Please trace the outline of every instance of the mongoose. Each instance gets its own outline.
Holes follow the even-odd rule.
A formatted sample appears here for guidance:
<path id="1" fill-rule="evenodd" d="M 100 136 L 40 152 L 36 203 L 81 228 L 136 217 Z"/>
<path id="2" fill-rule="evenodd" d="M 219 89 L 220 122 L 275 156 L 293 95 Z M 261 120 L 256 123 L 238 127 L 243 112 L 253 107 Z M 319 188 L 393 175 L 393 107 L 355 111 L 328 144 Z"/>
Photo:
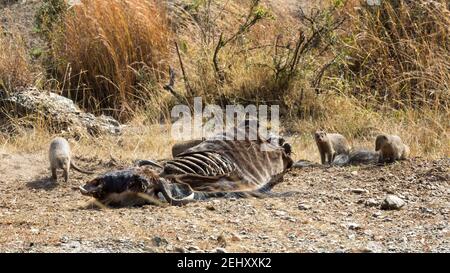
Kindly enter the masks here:
<path id="1" fill-rule="evenodd" d="M 382 163 L 387 162 L 391 163 L 397 160 L 403 160 L 409 157 L 410 150 L 408 146 L 403 143 L 400 137 L 395 135 L 391 135 L 381 134 L 376 137 L 375 146 L 375 151 L 380 151 L 379 162 Z"/>
<path id="2" fill-rule="evenodd" d="M 318 147 L 321 158 L 321 163 L 324 164 L 327 162 L 330 164 L 332 163 L 336 155 L 343 154 L 349 154 L 350 147 L 345 137 L 340 134 L 329 134 L 325 132 L 321 131 L 315 131 L 315 140 Z"/>
<path id="3" fill-rule="evenodd" d="M 75 165 L 71 160 L 71 152 L 69 144 L 67 140 L 60 137 L 55 137 L 52 141 L 50 145 L 49 152 L 49 156 L 50 166 L 52 174 L 52 178 L 57 181 L 57 169 L 63 169 L 65 182 L 67 182 L 69 178 L 69 171 L 70 167 L 82 173 L 88 174 L 92 174 L 93 172 L 84 171 Z"/>
<path id="4" fill-rule="evenodd" d="M 199 144 L 205 140 L 203 139 L 196 139 L 192 140 L 189 140 L 174 144 L 172 148 L 172 156 L 175 157 L 180 154 L 192 147 L 193 147 Z"/>

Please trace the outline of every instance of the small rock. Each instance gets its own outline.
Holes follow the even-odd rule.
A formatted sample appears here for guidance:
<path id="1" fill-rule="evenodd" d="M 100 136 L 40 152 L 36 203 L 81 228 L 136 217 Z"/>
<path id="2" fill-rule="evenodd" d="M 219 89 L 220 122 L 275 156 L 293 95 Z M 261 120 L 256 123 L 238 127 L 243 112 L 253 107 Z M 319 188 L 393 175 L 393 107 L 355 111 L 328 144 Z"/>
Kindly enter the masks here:
<path id="1" fill-rule="evenodd" d="M 231 241 L 236 242 L 237 241 L 241 241 L 242 240 L 241 236 L 240 236 L 237 234 L 232 234 L 231 239 Z"/>
<path id="2" fill-rule="evenodd" d="M 77 241 L 69 241 L 71 242 L 67 242 L 65 245 L 66 248 L 73 249 L 79 249 L 81 247 L 81 243 Z"/>
<path id="3" fill-rule="evenodd" d="M 166 245 L 168 245 L 168 241 L 165 239 L 161 237 L 157 236 L 152 239 L 154 245 L 158 247 Z"/>
<path id="4" fill-rule="evenodd" d="M 217 209 L 212 205 L 208 205 L 207 204 L 206 209 L 211 211 L 215 211 Z"/>
<path id="5" fill-rule="evenodd" d="M 376 212 L 372 214 L 373 217 L 378 218 L 383 218 L 383 214 L 380 212 Z"/>
<path id="6" fill-rule="evenodd" d="M 285 220 L 287 220 L 291 222 L 296 222 L 296 219 L 294 217 L 288 216 L 290 217 L 286 217 Z"/>
<path id="7" fill-rule="evenodd" d="M 359 194 L 368 193 L 368 190 L 363 189 L 359 188 L 354 188 L 356 189 L 351 189 L 351 192 Z"/>
<path id="8" fill-rule="evenodd" d="M 183 247 L 175 247 L 174 250 L 176 252 L 183 253 L 187 253 L 187 249 Z"/>
<path id="9" fill-rule="evenodd" d="M 381 244 L 376 242 L 369 242 L 365 248 L 364 247 L 363 252 L 370 253 L 381 253 L 383 248 Z"/>
<path id="10" fill-rule="evenodd" d="M 372 198 L 368 199 L 364 202 L 364 204 L 365 206 L 370 207 L 375 207 L 379 205 L 380 203 L 376 200 Z"/>
<path id="11" fill-rule="evenodd" d="M 348 223 L 347 225 L 350 230 L 357 230 L 361 229 L 360 225 L 356 223 Z"/>
<path id="12" fill-rule="evenodd" d="M 217 237 L 217 241 L 224 247 L 227 245 L 227 241 L 224 235 L 220 235 Z"/>
<path id="13" fill-rule="evenodd" d="M 384 210 L 397 210 L 404 206 L 405 204 L 405 202 L 401 199 L 395 195 L 390 194 L 386 196 L 386 197 L 382 203 L 380 208 Z"/>
<path id="14" fill-rule="evenodd" d="M 62 243 L 66 243 L 70 240 L 69 239 L 67 236 L 63 236 L 60 238 L 60 242 Z"/>
<path id="15" fill-rule="evenodd" d="M 201 251 L 201 249 L 197 246 L 189 246 L 188 249 L 188 251 Z"/>
<path id="16" fill-rule="evenodd" d="M 426 207 L 421 207 L 420 209 L 422 213 L 426 213 L 433 214 L 433 210 Z"/>
<path id="17" fill-rule="evenodd" d="M 216 253 L 227 253 L 227 251 L 223 248 L 218 247 L 218 248 L 213 249 L 213 251 L 211 252 Z"/>
<path id="18" fill-rule="evenodd" d="M 34 234 L 38 234 L 39 233 L 39 229 L 37 228 L 31 228 L 31 233 Z"/>
<path id="19" fill-rule="evenodd" d="M 351 175 L 356 176 L 358 175 L 358 172 L 357 171 L 353 171 L 352 170 Z"/>
<path id="20" fill-rule="evenodd" d="M 282 216 L 286 216 L 287 213 L 284 211 L 275 211 L 275 215 L 281 217 Z"/>
<path id="21" fill-rule="evenodd" d="M 166 251 L 171 252 L 175 251 L 173 250 L 175 249 L 171 246 L 170 245 L 166 246 Z"/>
<path id="22" fill-rule="evenodd" d="M 312 208 L 310 205 L 304 204 L 299 204 L 298 208 L 301 210 L 308 210 Z"/>

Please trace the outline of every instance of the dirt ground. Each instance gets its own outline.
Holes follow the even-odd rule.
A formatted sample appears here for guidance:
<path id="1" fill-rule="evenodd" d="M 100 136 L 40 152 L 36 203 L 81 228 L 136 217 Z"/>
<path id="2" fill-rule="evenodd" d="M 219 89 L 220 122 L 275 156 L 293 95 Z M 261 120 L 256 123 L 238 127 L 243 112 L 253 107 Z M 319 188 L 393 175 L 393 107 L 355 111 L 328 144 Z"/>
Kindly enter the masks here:
<path id="1" fill-rule="evenodd" d="M 45 151 L 34 154 L 10 154 L 4 151 L 0 155 L 0 252 L 158 252 L 215 251 L 223 249 L 228 252 L 450 252 L 449 214 L 450 210 L 450 158 L 428 161 L 418 158 L 385 166 L 310 168 L 290 170 L 282 183 L 275 187 L 274 191 L 299 191 L 290 197 L 236 199 L 217 199 L 189 204 L 182 207 L 162 207 L 151 205 L 140 207 L 113 209 L 91 209 L 85 207 L 92 201 L 74 189 L 94 176 L 72 172 L 70 181 L 66 184 L 62 181 L 57 184 L 49 180 L 50 174 Z M 107 161 L 94 158 L 78 157 L 77 161 L 80 166 L 100 173 L 111 169 Z M 379 204 L 390 193 L 396 194 L 407 203 L 402 209 L 391 211 L 381 210 Z"/>

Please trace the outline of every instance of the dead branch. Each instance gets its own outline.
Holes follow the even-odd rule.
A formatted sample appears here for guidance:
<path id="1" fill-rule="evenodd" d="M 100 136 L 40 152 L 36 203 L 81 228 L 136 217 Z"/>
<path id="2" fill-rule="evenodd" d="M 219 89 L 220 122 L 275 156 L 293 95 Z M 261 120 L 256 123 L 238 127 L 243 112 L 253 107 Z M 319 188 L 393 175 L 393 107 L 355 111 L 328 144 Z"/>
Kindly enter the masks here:
<path id="1" fill-rule="evenodd" d="M 177 100 L 179 102 L 187 101 L 185 97 L 181 95 L 174 90 L 175 79 L 175 75 L 176 75 L 172 67 L 170 65 L 169 67 L 169 83 L 163 87 L 163 88 L 171 93 Z"/>
<path id="2" fill-rule="evenodd" d="M 184 84 L 185 82 L 185 87 L 188 97 L 192 97 L 193 93 L 191 88 L 185 71 L 184 66 L 179 49 L 178 44 L 179 43 L 175 42 L 176 51 L 178 56 L 179 61 L 183 76 Z"/>

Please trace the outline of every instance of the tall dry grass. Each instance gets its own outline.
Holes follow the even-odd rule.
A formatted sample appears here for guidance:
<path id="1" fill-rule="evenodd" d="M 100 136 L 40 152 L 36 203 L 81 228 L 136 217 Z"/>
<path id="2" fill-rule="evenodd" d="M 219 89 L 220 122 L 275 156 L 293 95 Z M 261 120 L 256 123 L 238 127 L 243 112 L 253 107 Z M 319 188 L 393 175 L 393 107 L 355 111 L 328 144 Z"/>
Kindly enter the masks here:
<path id="1" fill-rule="evenodd" d="M 144 84 L 155 83 L 159 81 L 169 52 L 169 32 L 165 9 L 161 1 L 119 0 L 106 1 L 98 0 L 86 0 L 70 9 L 64 14 L 62 25 L 53 29 L 50 35 L 52 49 L 51 53 L 53 61 L 56 67 L 59 86 L 67 96 L 77 100 L 85 107 L 93 111 L 102 111 L 124 120 L 128 118 L 131 113 L 148 98 L 154 96 L 151 88 L 140 88 Z"/>
<path id="2" fill-rule="evenodd" d="M 111 147 L 117 147 L 122 158 L 145 156 L 159 158 L 170 155 L 168 147 L 173 143 L 166 130 L 150 124 L 152 118 L 167 114 L 175 101 L 161 86 L 167 82 L 167 77 L 161 76 L 169 64 L 175 68 L 177 75 L 175 89 L 191 103 L 194 96 L 202 96 L 204 103 L 231 104 L 277 104 L 281 106 L 282 122 L 286 134 L 294 144 L 295 158 L 319 160 L 312 134 L 318 128 L 343 134 L 356 146 L 372 147 L 376 134 L 382 132 L 400 135 L 411 147 L 413 156 L 437 157 L 450 156 L 449 65 L 449 12 L 443 1 L 381 1 L 381 6 L 366 6 L 364 1 L 335 1 L 339 7 L 326 6 L 300 14 L 275 13 L 266 5 L 266 1 L 245 0 L 189 1 L 173 1 L 166 18 L 166 9 L 158 5 L 159 1 L 108 1 L 92 0 L 75 7 L 65 15 L 63 25 L 52 30 L 51 36 L 52 53 L 58 73 L 57 87 L 95 112 L 106 112 L 125 119 L 131 118 L 130 131 L 119 137 L 108 137 L 81 140 L 80 148 L 107 158 Z M 221 36 L 225 41 L 237 33 L 236 37 L 220 49 L 216 57 L 221 77 L 213 60 Z M 242 27 L 248 18 L 262 15 L 254 25 L 242 32 Z M 348 18 L 344 25 L 335 28 L 338 18 Z M 173 36 L 178 46 L 180 56 L 168 36 Z M 14 142 L 18 145 L 29 137 L 25 134 Z M 294 58 L 297 49 L 302 54 Z"/>
<path id="3" fill-rule="evenodd" d="M 381 1 L 381 5 L 369 6 L 362 1 L 355 11 L 350 13 L 351 30 L 344 48 L 349 61 L 344 69 L 345 77 L 355 84 L 351 94 L 362 99 L 373 105 L 377 104 L 379 109 L 384 106 L 407 109 L 416 109 L 432 107 L 437 110 L 449 110 L 450 98 L 450 7 L 447 0 L 417 0 L 413 1 L 397 0 Z"/>
<path id="4" fill-rule="evenodd" d="M 320 103 L 324 107 L 323 116 L 315 119 L 298 119 L 290 121 L 287 127 L 298 136 L 293 139 L 300 151 L 299 157 L 319 161 L 318 155 L 313 136 L 314 131 L 319 128 L 331 132 L 338 132 L 342 134 L 349 140 L 353 147 L 361 147 L 374 149 L 375 137 L 381 133 L 395 134 L 401 137 L 403 141 L 410 145 L 412 157 L 421 156 L 427 158 L 450 157 L 450 113 L 443 111 L 437 112 L 430 108 L 418 110 L 410 109 L 392 109 L 388 111 L 378 111 L 368 107 L 365 102 L 354 97 L 340 96 L 330 94 L 319 97 Z"/>
<path id="5" fill-rule="evenodd" d="M 3 90 L 7 92 L 11 92 L 18 87 L 23 87 L 33 83 L 32 66 L 29 61 L 24 41 L 20 34 L 16 30 L 12 29 L 8 31 L 2 32 L 0 27 L 0 91 Z"/>

